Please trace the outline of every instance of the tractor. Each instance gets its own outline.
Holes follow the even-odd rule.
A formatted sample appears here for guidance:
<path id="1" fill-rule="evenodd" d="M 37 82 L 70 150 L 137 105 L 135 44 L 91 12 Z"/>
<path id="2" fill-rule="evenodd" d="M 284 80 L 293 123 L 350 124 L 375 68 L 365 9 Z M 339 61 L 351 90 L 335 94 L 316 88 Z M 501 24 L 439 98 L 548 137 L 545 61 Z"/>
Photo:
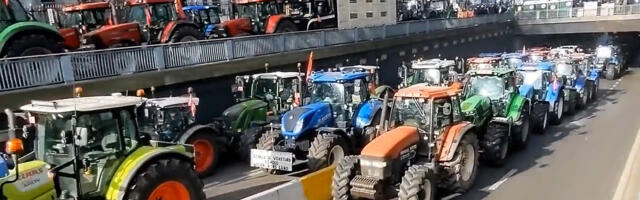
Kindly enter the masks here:
<path id="1" fill-rule="evenodd" d="M 619 77 L 624 70 L 625 70 L 623 56 L 621 55 L 617 46 L 609 45 L 607 46 L 598 46 L 596 49 L 596 65 L 601 74 L 608 80 L 613 80 Z"/>
<path id="2" fill-rule="evenodd" d="M 188 20 L 182 9 L 181 1 L 165 0 L 130 0 L 125 3 L 125 16 L 123 21 L 128 23 L 135 22 L 139 24 L 139 34 L 142 42 L 151 44 L 158 43 L 181 42 L 200 40 L 204 39 L 203 33 L 199 31 L 198 24 Z"/>
<path id="3" fill-rule="evenodd" d="M 235 0 L 235 6 L 237 13 L 236 19 L 225 21 L 220 24 L 228 36 L 234 37 L 239 36 L 245 36 L 259 34 L 267 34 L 298 31 L 298 30 L 296 25 L 291 18 L 284 13 L 284 6 L 282 0 Z"/>
<path id="4" fill-rule="evenodd" d="M 46 54 L 60 53 L 64 51 L 62 43 L 64 39 L 56 28 L 47 24 L 35 21 L 27 11 L 19 0 L 9 0 L 0 2 L 0 6 L 4 10 L 4 14 L 1 19 L 3 22 L 0 31 L 0 57 L 9 57 L 28 56 Z"/>
<path id="5" fill-rule="evenodd" d="M 495 69 L 477 70 L 467 72 L 468 79 L 465 83 L 462 106 L 462 110 L 466 120 L 470 121 L 478 127 L 483 127 L 484 133 L 479 133 L 481 154 L 485 161 L 493 165 L 498 166 L 504 164 L 512 144 L 517 149 L 524 148 L 526 144 L 530 130 L 530 105 L 529 100 L 519 94 L 515 79 L 516 75 L 514 70 L 505 68 L 493 68 Z"/>
<path id="6" fill-rule="evenodd" d="M 565 96 L 563 90 L 563 83 L 557 79 L 554 73 L 555 64 L 551 62 L 527 62 L 517 68 L 518 78 L 517 84 L 520 95 L 526 97 L 531 103 L 531 118 L 533 129 L 541 134 L 545 133 L 548 124 L 550 123 L 556 125 L 560 124 L 563 118 L 565 107 Z"/>
<path id="7" fill-rule="evenodd" d="M 480 69 L 491 69 L 500 67 L 500 63 L 501 59 L 500 57 L 473 57 L 468 59 L 467 60 L 467 66 L 465 71 L 470 71 Z"/>
<path id="8" fill-rule="evenodd" d="M 308 30 L 332 28 L 337 28 L 337 0 L 285 0 L 285 4 L 284 9 L 285 15 L 289 17 L 296 26 L 298 30 Z"/>
<path id="9" fill-rule="evenodd" d="M 215 6 L 210 6 L 194 5 L 192 6 L 187 6 L 183 7 L 183 9 L 190 21 L 194 22 L 200 26 L 205 37 L 209 39 L 224 38 L 228 37 L 227 33 L 220 26 L 221 21 L 219 16 L 221 12 L 219 7 Z"/>
<path id="10" fill-rule="evenodd" d="M 312 172 L 336 163 L 345 156 L 356 153 L 377 135 L 377 126 L 386 111 L 385 101 L 377 98 L 372 98 L 367 85 L 371 81 L 369 72 L 347 70 L 335 72 L 314 72 L 309 79 L 311 86 L 310 104 L 286 112 L 282 117 L 280 127 L 273 127 L 261 136 L 256 149 L 251 149 L 251 166 L 262 168 L 271 174 L 286 171 L 293 171 L 293 166 L 302 165 L 306 160 L 308 169 Z"/>
<path id="11" fill-rule="evenodd" d="M 353 65 L 355 66 L 350 66 L 338 67 L 339 71 L 346 72 L 368 72 L 369 76 L 369 87 L 368 87 L 372 97 L 377 98 L 383 98 L 387 95 L 392 96 L 394 92 L 393 88 L 387 85 L 381 85 L 380 80 L 380 66 L 364 65 Z"/>
<path id="12" fill-rule="evenodd" d="M 405 66 L 399 67 L 399 77 L 403 80 L 400 85 L 400 87 L 406 87 L 417 84 L 421 83 L 425 83 L 432 86 L 447 86 L 453 83 L 458 81 L 458 74 L 453 70 L 456 66 L 456 62 L 452 60 L 440 59 L 431 59 L 425 60 L 419 59 L 411 62 L 411 70 Z"/>
<path id="13" fill-rule="evenodd" d="M 34 161 L 21 162 L 13 155 L 13 160 L 16 164 L 10 176 L 0 179 L 4 199 L 11 199 L 143 199 L 205 199 L 202 183 L 193 167 L 193 148 L 189 145 L 176 145 L 154 140 L 138 131 L 135 114 L 136 107 L 144 100 L 139 97 L 127 97 L 117 93 L 111 96 L 81 97 L 48 101 L 34 101 L 20 108 L 32 117 L 37 129 L 29 134 L 37 135 L 37 146 Z M 7 144 L 10 154 L 18 153 L 21 141 L 13 139 Z M 15 128 L 10 119 L 10 130 Z M 13 114 L 8 114 L 12 120 Z"/>
<path id="14" fill-rule="evenodd" d="M 589 97 L 591 96 L 590 92 L 592 92 L 595 85 L 595 83 L 587 79 L 590 75 L 592 71 L 586 71 L 588 67 L 586 62 L 579 60 L 568 58 L 554 60 L 555 64 L 554 72 L 556 76 L 563 83 L 565 98 L 568 104 L 567 108 L 568 114 L 574 114 L 577 108 L 584 108 L 590 100 Z"/>
<path id="15" fill-rule="evenodd" d="M 110 29 L 112 25 L 116 25 L 118 20 L 114 16 L 114 11 L 111 4 L 107 2 L 92 2 L 90 3 L 81 3 L 77 5 L 67 6 L 62 9 L 63 13 L 63 18 L 59 24 L 61 28 L 60 31 L 64 37 L 65 41 L 64 42 L 65 48 L 70 49 L 86 49 L 95 48 L 95 44 L 87 44 L 82 35 L 101 29 Z M 131 24 L 126 27 L 121 28 L 118 35 L 129 33 L 128 29 L 136 24 Z M 102 43 L 98 43 L 101 47 L 106 45 Z"/>
<path id="16" fill-rule="evenodd" d="M 524 53 L 506 53 L 501 56 L 502 58 L 501 65 L 512 69 L 516 69 L 521 67 L 523 63 L 527 62 L 528 60 L 528 55 Z"/>
<path id="17" fill-rule="evenodd" d="M 424 200 L 436 199 L 436 188 L 442 188 L 456 192 L 462 193 L 468 190 L 474 183 L 479 164 L 478 127 L 472 123 L 465 120 L 461 110 L 461 97 L 459 88 L 437 86 L 428 86 L 424 84 L 418 84 L 406 88 L 400 89 L 395 95 L 388 122 L 391 129 L 380 135 L 364 147 L 359 155 L 349 156 L 344 157 L 336 166 L 332 180 L 332 199 L 392 199 L 396 194 L 399 200 L 419 199 Z"/>
<path id="18" fill-rule="evenodd" d="M 272 127 L 279 127 L 280 119 L 282 114 L 303 104 L 303 100 L 306 89 L 304 79 L 304 74 L 299 72 L 271 72 L 267 73 L 255 74 L 251 76 L 240 76 L 236 77 L 236 84 L 232 85 L 232 90 L 236 95 L 237 103 L 223 111 L 222 116 L 214 120 L 213 126 L 218 134 L 224 138 L 223 149 L 235 149 L 241 159 L 245 161 L 249 161 L 250 149 L 255 148 L 258 141 L 262 134 Z M 245 97 L 245 92 L 248 92 L 248 97 Z"/>

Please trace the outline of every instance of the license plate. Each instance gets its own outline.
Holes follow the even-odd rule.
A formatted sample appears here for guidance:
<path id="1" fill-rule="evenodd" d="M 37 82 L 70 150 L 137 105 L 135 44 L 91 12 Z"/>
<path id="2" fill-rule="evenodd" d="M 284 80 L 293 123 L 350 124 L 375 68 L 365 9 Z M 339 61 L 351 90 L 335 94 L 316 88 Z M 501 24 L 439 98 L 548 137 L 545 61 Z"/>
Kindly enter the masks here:
<path id="1" fill-rule="evenodd" d="M 293 154 L 289 152 L 281 152 L 255 149 L 251 149 L 251 156 L 250 165 L 253 167 L 272 169 L 280 170 L 285 171 L 292 171 L 293 161 Z"/>

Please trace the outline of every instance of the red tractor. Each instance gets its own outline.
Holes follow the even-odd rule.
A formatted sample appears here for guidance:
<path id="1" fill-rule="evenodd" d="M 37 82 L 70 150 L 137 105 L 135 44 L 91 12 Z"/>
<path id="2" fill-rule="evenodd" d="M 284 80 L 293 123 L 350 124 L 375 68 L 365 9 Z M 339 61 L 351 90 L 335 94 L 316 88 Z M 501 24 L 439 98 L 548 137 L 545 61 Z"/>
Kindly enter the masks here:
<path id="1" fill-rule="evenodd" d="M 228 36 L 243 36 L 255 34 L 267 34 L 298 31 L 298 28 L 291 18 L 284 13 L 284 5 L 282 0 L 236 0 L 235 2 L 236 14 L 237 18 L 220 23 L 220 27 L 226 31 Z"/>
<path id="2" fill-rule="evenodd" d="M 80 47 L 94 47 L 99 49 L 115 47 L 131 46 L 143 44 L 148 44 L 193 41 L 203 39 L 204 35 L 200 32 L 197 24 L 187 20 L 186 15 L 183 13 L 181 3 L 170 0 L 131 0 L 126 2 L 124 17 L 121 24 L 112 14 L 112 6 L 106 2 L 85 3 L 73 6 L 67 7 L 63 9 L 66 15 L 63 25 L 63 27 L 68 27 L 60 30 L 65 39 L 65 45 L 70 49 L 76 49 Z"/>

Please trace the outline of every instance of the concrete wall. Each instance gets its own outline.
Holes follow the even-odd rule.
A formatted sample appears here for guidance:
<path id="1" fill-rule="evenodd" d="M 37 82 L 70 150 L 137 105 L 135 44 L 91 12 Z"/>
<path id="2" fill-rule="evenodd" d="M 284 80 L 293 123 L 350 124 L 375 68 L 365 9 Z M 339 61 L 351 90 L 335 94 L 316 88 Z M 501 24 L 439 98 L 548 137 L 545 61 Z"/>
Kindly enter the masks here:
<path id="1" fill-rule="evenodd" d="M 396 0 L 337 0 L 338 8 L 338 27 L 341 29 L 345 29 L 357 27 L 365 27 L 388 24 L 395 24 L 396 20 Z"/>
<path id="2" fill-rule="evenodd" d="M 588 16 L 577 18 L 540 19 L 536 20 L 520 20 L 517 22 L 518 34 L 525 35 L 565 34 L 590 33 L 623 32 L 629 32 L 640 31 L 640 14 L 636 14 L 632 15 L 597 16 Z"/>

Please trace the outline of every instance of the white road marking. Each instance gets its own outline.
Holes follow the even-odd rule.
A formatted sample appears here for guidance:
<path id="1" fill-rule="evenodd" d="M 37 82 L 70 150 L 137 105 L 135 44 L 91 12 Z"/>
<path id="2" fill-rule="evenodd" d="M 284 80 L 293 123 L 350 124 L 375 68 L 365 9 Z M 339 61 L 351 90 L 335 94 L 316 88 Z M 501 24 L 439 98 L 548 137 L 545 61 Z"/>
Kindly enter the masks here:
<path id="1" fill-rule="evenodd" d="M 249 171 L 251 172 L 247 175 L 251 177 L 258 175 L 259 175 L 263 172 L 262 171 L 261 169 L 255 169 L 251 171 Z"/>
<path id="2" fill-rule="evenodd" d="M 560 137 L 562 133 L 563 132 L 556 132 L 554 135 L 554 137 Z"/>
<path id="3" fill-rule="evenodd" d="M 482 191 L 493 191 L 495 190 L 505 182 L 513 175 L 517 172 L 517 169 L 512 169 L 495 183 L 487 188 L 482 189 Z"/>
<path id="4" fill-rule="evenodd" d="M 452 194 L 442 198 L 441 200 L 450 200 L 455 198 L 456 197 L 460 196 L 462 194 L 458 193 L 453 193 L 455 194 Z"/>
<path id="5" fill-rule="evenodd" d="M 640 149 L 640 137 L 637 136 L 640 135 L 640 128 L 636 134 L 634 142 L 632 146 L 628 157 L 625 163 L 625 166 L 623 170 L 614 194 L 612 200 L 622 200 L 624 197 L 627 189 L 635 189 L 633 188 L 626 188 L 631 180 L 632 170 L 634 166 L 637 154 Z M 634 186 L 629 186 L 632 187 Z"/>

